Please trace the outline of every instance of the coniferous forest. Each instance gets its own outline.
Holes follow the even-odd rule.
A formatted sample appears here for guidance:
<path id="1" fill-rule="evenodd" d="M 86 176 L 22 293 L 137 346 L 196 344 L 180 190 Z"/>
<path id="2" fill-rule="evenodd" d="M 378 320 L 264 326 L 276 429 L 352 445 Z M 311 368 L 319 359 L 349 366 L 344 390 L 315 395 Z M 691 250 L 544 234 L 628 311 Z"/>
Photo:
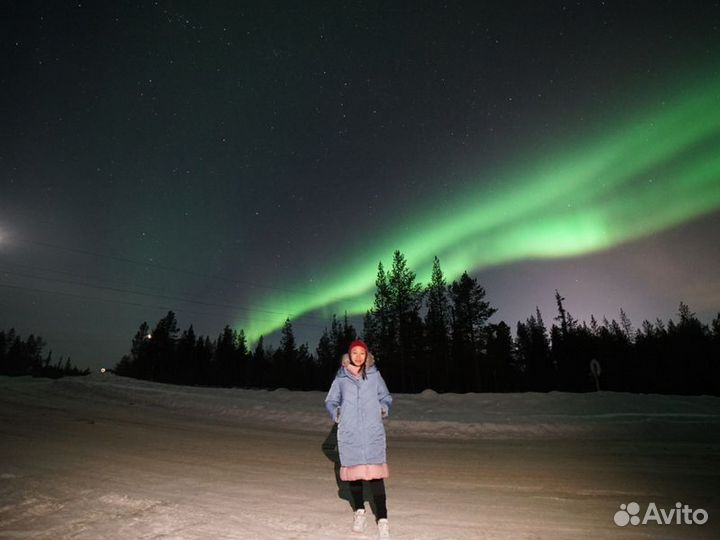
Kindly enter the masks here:
<path id="1" fill-rule="evenodd" d="M 609 391 L 720 396 L 720 312 L 708 327 L 682 302 L 674 319 L 645 321 L 636 329 L 621 308 L 618 320 L 577 321 L 565 307 L 565 299 L 555 290 L 557 310 L 548 321 L 538 309 L 512 328 L 504 322 L 489 323 L 496 310 L 485 299 L 485 289 L 466 273 L 448 284 L 436 257 L 429 284 L 420 284 L 400 251 L 395 251 L 389 271 L 379 262 L 373 307 L 365 314 L 361 333 L 346 318 L 333 316 L 312 352 L 307 344 L 297 344 L 290 319 L 285 320 L 278 347 L 266 346 L 262 337 L 251 347 L 243 331 L 226 326 L 216 338 L 196 335 L 192 325 L 182 332 L 172 310 L 152 327 L 143 321 L 132 340 L 131 350 L 114 367 L 117 374 L 154 381 L 188 385 L 305 390 L 327 390 L 351 341 L 361 336 L 369 345 L 391 391 L 413 393 L 429 389 L 439 392 Z M 88 374 L 72 365 L 71 360 L 42 354 L 46 344 L 40 336 L 31 335 L 23 340 L 13 329 L 0 332 L 0 374 L 57 377 Z"/>
<path id="2" fill-rule="evenodd" d="M 52 350 L 47 355 L 43 356 L 43 351 L 46 345 L 42 337 L 31 334 L 25 339 L 18 335 L 14 329 L 7 330 L 0 330 L 0 375 L 9 375 L 14 376 L 29 375 L 37 377 L 43 377 L 58 378 L 69 375 L 89 375 L 89 370 L 81 371 L 72 364 L 71 359 L 60 356 L 57 360 L 53 360 Z"/>
<path id="3" fill-rule="evenodd" d="M 444 278 L 439 261 L 436 257 L 429 285 L 420 284 L 400 251 L 395 251 L 390 270 L 378 265 L 374 304 L 364 317 L 362 336 L 368 343 L 391 390 L 412 393 L 430 389 L 439 392 L 492 392 L 555 391 L 582 392 L 602 390 L 630 392 L 698 395 L 720 395 L 720 312 L 709 327 L 698 320 L 687 305 L 681 303 L 675 319 L 646 321 L 636 329 L 621 309 L 619 321 L 577 321 L 565 307 L 563 297 L 555 290 L 557 311 L 548 323 L 537 308 L 525 321 L 516 322 L 515 338 L 506 322 L 488 323 L 495 310 L 485 299 L 485 289 L 466 273 L 449 284 Z M 149 380 L 179 384 L 305 390 L 327 390 L 349 343 L 361 334 L 346 319 L 334 316 L 321 336 L 314 352 L 305 344 L 297 345 L 289 318 L 284 324 L 278 348 L 266 346 L 262 337 L 251 349 L 243 332 L 226 326 L 216 339 L 196 335 L 192 326 L 181 332 L 174 313 L 170 312 L 152 327 L 143 322 L 132 340 L 131 350 L 114 368 L 118 374 Z"/>

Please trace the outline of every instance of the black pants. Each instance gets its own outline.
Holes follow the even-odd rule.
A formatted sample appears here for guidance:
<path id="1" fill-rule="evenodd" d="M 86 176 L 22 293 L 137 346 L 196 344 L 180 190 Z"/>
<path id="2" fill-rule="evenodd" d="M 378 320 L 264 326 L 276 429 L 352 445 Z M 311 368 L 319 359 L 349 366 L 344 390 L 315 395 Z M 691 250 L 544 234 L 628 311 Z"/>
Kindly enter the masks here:
<path id="1" fill-rule="evenodd" d="M 368 481 L 371 491 L 376 510 L 376 515 L 377 519 L 387 518 L 386 493 L 383 479 L 376 479 Z M 363 480 L 349 481 L 349 486 L 354 510 L 356 510 L 364 508 L 363 493 Z"/>

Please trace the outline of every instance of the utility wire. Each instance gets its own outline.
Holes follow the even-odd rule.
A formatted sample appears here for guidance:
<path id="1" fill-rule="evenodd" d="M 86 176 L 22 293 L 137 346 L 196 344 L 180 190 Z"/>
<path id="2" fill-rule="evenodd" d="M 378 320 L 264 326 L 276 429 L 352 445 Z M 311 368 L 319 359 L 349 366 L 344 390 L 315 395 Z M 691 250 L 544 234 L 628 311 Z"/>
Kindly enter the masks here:
<path id="1" fill-rule="evenodd" d="M 66 271 L 45 267 L 18 263 L 6 261 L 0 261 L 0 264 L 8 266 L 7 265 L 18 268 L 23 268 L 37 271 L 74 277 L 84 277 L 93 280 L 92 276 L 78 276 L 77 272 Z M 163 292 L 167 289 L 162 289 L 158 287 L 152 287 L 145 285 L 138 285 L 134 283 L 113 280 L 102 282 L 102 280 L 95 280 L 101 282 L 100 285 L 111 286 L 129 286 L 150 291 L 158 291 Z M 0 268 L 0 273 L 5 271 Z M 7 273 L 11 273 L 8 270 Z"/>
<path id="2" fill-rule="evenodd" d="M 165 265 L 118 256 L 89 251 L 72 247 L 62 246 L 45 242 L 26 240 L 25 243 L 33 244 L 43 247 L 102 258 L 128 263 L 145 267 L 150 267 L 165 271 L 169 271 L 182 274 L 209 279 L 228 282 L 235 284 L 242 284 L 257 288 L 273 290 L 282 292 L 307 296 L 316 296 L 318 293 L 265 285 L 263 285 L 246 280 L 240 280 L 228 278 L 223 276 L 213 275 L 187 270 Z"/>
<path id="3" fill-rule="evenodd" d="M 99 301 L 145 308 L 193 313 L 197 315 L 201 315 L 217 317 L 218 313 L 211 313 L 203 312 L 182 308 L 144 304 L 137 302 L 110 299 L 65 292 L 14 285 L 0 284 L 0 287 L 11 289 L 60 295 L 79 299 Z M 292 322 L 293 326 L 300 326 L 316 328 L 326 327 L 327 325 L 321 326 L 317 324 L 296 322 Z M 271 320 L 267 319 L 257 319 L 266 322 L 276 323 L 276 319 Z M 248 318 L 242 317 L 240 318 L 249 322 Z"/>
<path id="4" fill-rule="evenodd" d="M 284 317 L 289 317 L 289 314 L 270 310 L 248 308 L 230 304 L 211 302 L 156 293 L 144 293 L 131 290 L 114 287 L 97 285 L 92 285 L 78 281 L 47 277 L 20 273 L 3 270 L 2 273 L 24 278 L 37 279 L 59 283 L 74 285 L 95 289 L 140 296 L 162 298 L 160 299 L 171 300 L 208 306 L 253 312 L 257 312 Z M 309 315 L 304 317 L 320 322 L 321 318 Z M 265 322 L 276 322 L 272 321 L 266 319 Z"/>

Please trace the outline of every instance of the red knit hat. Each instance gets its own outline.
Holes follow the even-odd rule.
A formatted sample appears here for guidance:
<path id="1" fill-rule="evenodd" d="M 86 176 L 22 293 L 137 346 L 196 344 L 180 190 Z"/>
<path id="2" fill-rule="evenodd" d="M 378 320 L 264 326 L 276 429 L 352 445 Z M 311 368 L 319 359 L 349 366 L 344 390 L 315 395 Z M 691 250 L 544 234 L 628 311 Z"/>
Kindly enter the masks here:
<path id="1" fill-rule="evenodd" d="M 354 347 L 361 347 L 365 349 L 366 353 L 368 353 L 369 349 L 367 345 L 364 341 L 358 339 L 356 340 L 355 340 L 350 344 L 348 349 L 348 353 L 350 353 Z"/>

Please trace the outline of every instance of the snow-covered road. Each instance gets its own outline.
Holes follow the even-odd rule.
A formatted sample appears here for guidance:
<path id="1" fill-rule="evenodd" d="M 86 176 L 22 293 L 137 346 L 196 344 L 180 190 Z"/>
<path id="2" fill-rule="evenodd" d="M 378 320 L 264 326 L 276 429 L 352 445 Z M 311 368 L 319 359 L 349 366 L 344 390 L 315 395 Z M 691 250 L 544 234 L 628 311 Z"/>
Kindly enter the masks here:
<path id="1" fill-rule="evenodd" d="M 364 538 L 348 532 L 352 518 L 346 492 L 336 480 L 332 426 L 322 407 L 324 393 L 175 387 L 104 375 L 58 380 L 0 377 L 0 538 Z M 707 397 L 642 396 L 611 393 L 587 394 L 439 395 L 427 391 L 419 396 L 398 395 L 387 426 L 391 477 L 387 483 L 392 538 L 716 538 L 720 536 L 720 399 Z M 660 509 L 672 509 L 678 501 L 709 513 L 707 524 L 617 526 L 612 518 L 622 505 L 635 501 L 644 509 L 653 501 Z M 375 537 L 376 529 L 371 525 L 364 537 Z"/>

